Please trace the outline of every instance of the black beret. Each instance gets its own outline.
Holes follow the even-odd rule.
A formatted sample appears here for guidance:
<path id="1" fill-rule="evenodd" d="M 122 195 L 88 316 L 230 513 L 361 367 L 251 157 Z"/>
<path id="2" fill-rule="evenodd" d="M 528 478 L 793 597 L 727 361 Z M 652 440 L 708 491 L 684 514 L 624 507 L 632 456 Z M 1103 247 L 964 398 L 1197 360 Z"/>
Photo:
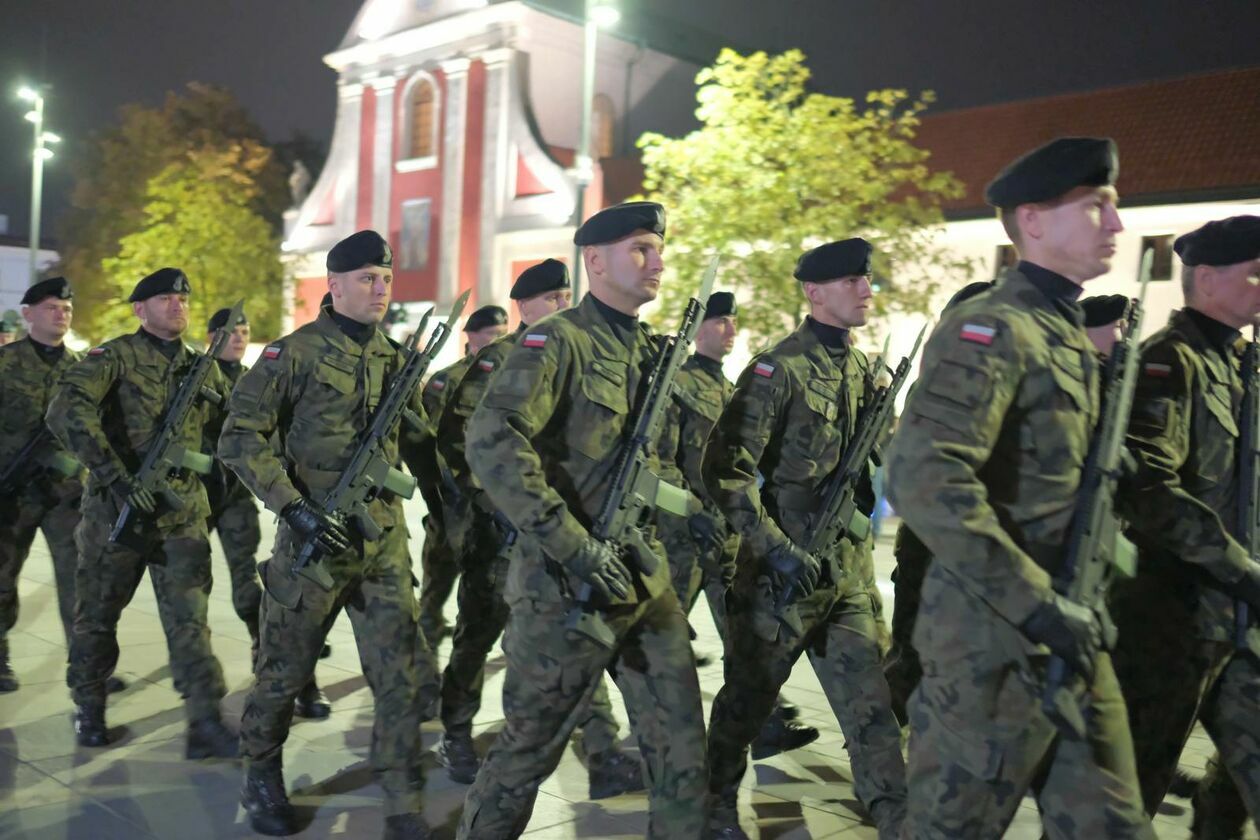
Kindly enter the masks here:
<path id="1" fill-rule="evenodd" d="M 985 201 L 996 208 L 1010 209 L 1020 205 L 1052 200 L 1079 186 L 1102 186 L 1114 184 L 1119 172 L 1118 152 L 1115 142 L 1109 138 L 1061 137 L 1031 151 L 1006 166 L 985 188 Z"/>
<path id="2" fill-rule="evenodd" d="M 501 307 L 494 305 L 486 305 L 473 312 L 469 317 L 464 328 L 464 332 L 475 332 L 493 326 L 508 324 L 507 312 Z"/>
<path id="3" fill-rule="evenodd" d="M 957 291 L 949 300 L 942 309 L 942 312 L 980 294 L 991 289 L 994 284 L 992 281 L 976 281 L 966 285 Z"/>
<path id="4" fill-rule="evenodd" d="M 574 236 L 574 243 L 579 246 L 596 245 L 617 241 L 639 230 L 649 231 L 665 237 L 666 222 L 664 206 L 654 202 L 638 201 L 622 203 L 602 210 L 594 215 L 578 228 Z"/>
<path id="5" fill-rule="evenodd" d="M 1100 327 L 1116 322 L 1124 316 L 1130 302 L 1129 298 L 1121 294 L 1093 296 L 1080 300 L 1080 305 L 1084 313 L 1084 327 Z"/>
<path id="6" fill-rule="evenodd" d="M 1260 258 L 1260 216 L 1242 215 L 1207 223 L 1193 232 L 1180 236 L 1175 240 L 1174 249 L 1185 265 L 1226 266 Z"/>
<path id="7" fill-rule="evenodd" d="M 353 271 L 369 265 L 386 268 L 392 268 L 392 251 L 386 240 L 373 230 L 362 230 L 340 241 L 329 251 L 326 261 L 327 270 L 332 273 L 341 273 Z"/>
<path id="8" fill-rule="evenodd" d="M 225 326 L 231 311 L 231 308 L 222 308 L 214 313 L 209 319 L 206 332 L 211 333 Z M 248 320 L 243 311 L 233 327 L 243 324 L 248 324 Z"/>
<path id="9" fill-rule="evenodd" d="M 824 282 L 850 276 L 870 275 L 871 271 L 871 256 L 873 252 L 873 245 L 861 238 L 852 238 L 824 244 L 802 254 L 797 261 L 794 276 L 798 281 Z"/>
<path id="10" fill-rule="evenodd" d="M 192 288 L 184 272 L 177 268 L 166 267 L 158 270 L 145 277 L 137 284 L 129 298 L 129 302 L 140 302 L 158 295 L 171 293 L 180 294 L 191 294 Z"/>
<path id="11" fill-rule="evenodd" d="M 733 293 L 721 291 L 711 293 L 706 304 L 703 320 L 737 315 L 737 305 Z"/>
<path id="12" fill-rule="evenodd" d="M 524 270 L 517 278 L 512 287 L 510 294 L 511 300 L 521 300 L 531 298 L 554 290 L 570 288 L 570 276 L 567 266 L 558 260 L 549 258 L 542 262 Z"/>
<path id="13" fill-rule="evenodd" d="M 21 305 L 34 305 L 49 297 L 53 297 L 62 300 L 71 300 L 74 296 L 69 282 L 63 277 L 54 277 L 36 283 L 28 288 L 21 300 Z"/>

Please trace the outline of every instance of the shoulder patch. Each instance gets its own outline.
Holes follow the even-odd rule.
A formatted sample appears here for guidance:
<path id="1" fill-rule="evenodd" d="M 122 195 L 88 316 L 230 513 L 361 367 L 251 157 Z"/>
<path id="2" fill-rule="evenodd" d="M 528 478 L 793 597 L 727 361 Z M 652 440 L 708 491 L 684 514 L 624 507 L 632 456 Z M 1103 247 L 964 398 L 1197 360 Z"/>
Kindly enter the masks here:
<path id="1" fill-rule="evenodd" d="M 989 346 L 993 343 L 996 332 L 994 328 L 972 323 L 965 323 L 962 328 L 959 336 L 961 340 L 972 342 L 986 346 Z"/>
<path id="2" fill-rule="evenodd" d="M 96 356 L 103 355 L 106 351 L 107 348 L 104 346 L 97 346 L 88 351 L 88 356 Z"/>
<path id="3" fill-rule="evenodd" d="M 490 373 L 494 370 L 496 365 L 493 360 L 484 359 L 478 362 L 478 368 L 484 372 Z"/>
<path id="4" fill-rule="evenodd" d="M 427 385 L 428 388 L 437 391 L 443 390 L 446 386 L 446 373 L 439 373 L 430 379 Z"/>
<path id="5" fill-rule="evenodd" d="M 768 378 L 772 377 L 776 369 L 775 366 L 766 362 L 757 362 L 753 370 L 753 374 L 763 377 Z"/>
<path id="6" fill-rule="evenodd" d="M 274 360 L 280 357 L 283 349 L 282 345 L 276 344 L 272 344 L 265 347 L 262 354 L 265 359 Z"/>
<path id="7" fill-rule="evenodd" d="M 522 342 L 522 346 L 529 348 L 543 348 L 548 338 L 547 334 L 530 333 L 524 335 Z"/>
<path id="8" fill-rule="evenodd" d="M 1143 367 L 1144 376 L 1158 378 L 1167 378 L 1171 376 L 1172 370 L 1172 366 L 1168 364 L 1158 363 L 1146 363 Z"/>

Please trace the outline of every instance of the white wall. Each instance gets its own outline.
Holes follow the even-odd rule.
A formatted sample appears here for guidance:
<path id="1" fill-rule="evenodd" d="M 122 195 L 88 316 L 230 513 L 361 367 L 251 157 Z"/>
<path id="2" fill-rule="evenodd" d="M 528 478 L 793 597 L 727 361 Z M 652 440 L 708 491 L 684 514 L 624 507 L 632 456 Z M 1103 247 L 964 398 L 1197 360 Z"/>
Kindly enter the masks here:
<path id="1" fill-rule="evenodd" d="M 21 298 L 29 285 L 29 252 L 27 248 L 19 246 L 0 245 L 0 313 L 7 310 L 18 310 Z M 47 249 L 38 251 L 37 264 L 40 270 L 57 261 L 58 253 Z"/>

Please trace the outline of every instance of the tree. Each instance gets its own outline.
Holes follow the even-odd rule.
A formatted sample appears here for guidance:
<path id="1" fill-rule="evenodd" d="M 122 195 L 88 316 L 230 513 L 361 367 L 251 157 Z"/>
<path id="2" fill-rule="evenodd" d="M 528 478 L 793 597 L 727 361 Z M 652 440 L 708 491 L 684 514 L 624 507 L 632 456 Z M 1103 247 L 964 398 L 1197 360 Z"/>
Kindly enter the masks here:
<path id="1" fill-rule="evenodd" d="M 876 245 L 874 316 L 925 311 L 941 277 L 969 270 L 933 244 L 942 200 L 962 195 L 962 185 L 948 173 L 933 172 L 927 164 L 929 152 L 912 145 L 920 114 L 934 99 L 929 91 L 912 100 L 901 90 L 871 91 L 861 109 L 850 99 L 809 92 L 805 54 L 795 49 L 773 57 L 761 51 L 747 57 L 725 48 L 714 65 L 697 74 L 697 115 L 702 127 L 679 139 L 648 132 L 640 138 L 648 197 L 665 205 L 669 213 L 668 262 L 686 282 L 665 285 L 662 308 L 673 313 L 689 298 L 711 253 L 722 254 L 719 287 L 741 291 L 741 324 L 759 345 L 779 336 L 801 319 L 806 301 L 791 274 L 800 252 L 823 242 L 861 235 Z"/>

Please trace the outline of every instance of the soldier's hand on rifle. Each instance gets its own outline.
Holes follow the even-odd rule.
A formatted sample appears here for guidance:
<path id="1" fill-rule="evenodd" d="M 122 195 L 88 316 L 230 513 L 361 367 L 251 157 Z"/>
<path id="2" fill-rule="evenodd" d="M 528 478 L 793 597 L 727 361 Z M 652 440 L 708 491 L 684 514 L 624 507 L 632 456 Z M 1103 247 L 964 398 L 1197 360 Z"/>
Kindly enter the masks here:
<path id="1" fill-rule="evenodd" d="M 725 539 L 724 531 L 711 514 L 706 511 L 691 515 L 687 521 L 688 528 L 690 535 L 704 555 L 715 554 L 720 554 L 724 547 Z"/>
<path id="2" fill-rule="evenodd" d="M 801 597 L 806 597 L 812 593 L 816 587 L 821 573 L 821 565 L 817 559 L 794 544 L 787 543 L 771 551 L 767 559 L 769 567 L 782 586 L 795 588 Z"/>
<path id="3" fill-rule="evenodd" d="M 1063 659 L 1071 670 L 1090 680 L 1093 676 L 1094 658 L 1103 645 L 1102 627 L 1097 615 L 1092 609 L 1056 594 L 1051 601 L 1043 603 L 1024 622 L 1020 628 L 1026 637 L 1035 643 L 1044 644 L 1057 656 Z"/>
<path id="4" fill-rule="evenodd" d="M 569 571 L 586 582 L 605 600 L 625 598 L 629 593 L 631 586 L 631 573 L 615 550 L 611 545 L 589 535 L 584 544 L 565 564 Z"/>
<path id="5" fill-rule="evenodd" d="M 282 518 L 302 540 L 313 540 L 318 548 L 326 554 L 335 555 L 347 550 L 350 546 L 350 537 L 343 525 L 314 506 L 305 498 L 298 498 L 285 506 L 281 513 Z"/>
<path id="6" fill-rule="evenodd" d="M 1260 612 L 1260 563 L 1250 561 L 1247 570 L 1239 581 L 1234 585 L 1234 595 L 1248 604 L 1253 611 Z"/>
<path id="7" fill-rule="evenodd" d="M 154 513 L 157 507 L 157 501 L 152 492 L 140 485 L 138 481 L 132 476 L 124 476 L 114 481 L 110 486 L 111 490 L 120 501 L 127 503 L 135 510 L 146 515 Z"/>

